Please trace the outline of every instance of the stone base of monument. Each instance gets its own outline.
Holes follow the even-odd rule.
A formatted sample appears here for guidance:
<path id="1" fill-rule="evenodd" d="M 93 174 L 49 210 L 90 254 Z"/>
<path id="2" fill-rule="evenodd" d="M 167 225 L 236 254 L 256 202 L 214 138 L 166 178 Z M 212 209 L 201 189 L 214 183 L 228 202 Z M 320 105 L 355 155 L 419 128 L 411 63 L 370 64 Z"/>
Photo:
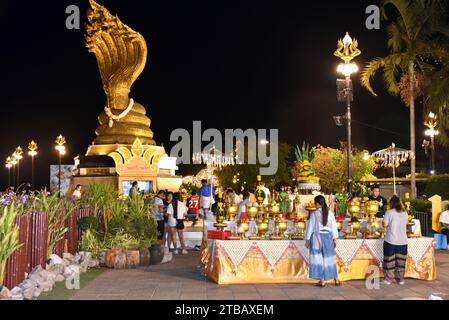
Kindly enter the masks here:
<path id="1" fill-rule="evenodd" d="M 169 157 L 165 155 L 161 155 L 161 159 L 154 165 L 150 164 L 140 155 L 133 154 L 124 164 L 117 163 L 110 155 L 92 155 L 86 156 L 80 155 L 75 158 L 75 163 L 76 169 L 71 181 L 71 185 L 68 191 L 70 195 L 78 184 L 82 185 L 85 189 L 90 185 L 98 183 L 108 183 L 117 186 L 120 192 L 127 195 L 133 181 L 138 181 L 140 190 L 144 192 L 162 190 L 168 190 L 173 192 L 177 192 L 182 182 L 182 177 L 175 175 L 176 165 L 176 158 Z M 156 149 L 162 153 L 162 150 Z"/>

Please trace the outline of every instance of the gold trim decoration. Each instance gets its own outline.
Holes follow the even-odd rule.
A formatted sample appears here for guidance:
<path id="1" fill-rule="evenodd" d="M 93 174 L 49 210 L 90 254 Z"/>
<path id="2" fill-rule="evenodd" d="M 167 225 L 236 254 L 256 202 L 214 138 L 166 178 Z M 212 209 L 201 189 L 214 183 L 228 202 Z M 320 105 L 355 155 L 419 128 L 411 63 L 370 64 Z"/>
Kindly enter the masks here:
<path id="1" fill-rule="evenodd" d="M 129 149 L 128 149 L 124 147 L 119 147 L 117 150 L 122 156 L 124 160 L 125 163 L 129 161 L 133 156 Z"/>
<path id="2" fill-rule="evenodd" d="M 136 138 L 130 149 L 124 147 L 120 147 L 115 151 L 108 154 L 114 160 L 117 173 L 121 176 L 157 176 L 159 169 L 159 160 L 167 156 L 164 148 L 156 146 L 143 145 L 139 138 Z"/>
<path id="3" fill-rule="evenodd" d="M 108 155 L 112 158 L 113 158 L 116 167 L 121 164 L 123 164 L 123 160 L 122 155 L 118 152 L 113 152 Z"/>
<path id="4" fill-rule="evenodd" d="M 143 153 L 144 153 L 144 149 L 142 144 L 140 140 L 141 139 L 136 138 L 136 139 L 132 146 L 131 151 L 133 156 L 138 157 L 142 157 Z"/>
<path id="5" fill-rule="evenodd" d="M 240 284 L 275 283 L 312 283 L 317 281 L 309 278 L 309 260 L 308 249 L 305 248 L 304 241 L 280 241 L 275 244 L 264 241 L 253 241 L 243 240 L 235 242 L 218 240 L 211 240 L 202 243 L 200 258 L 208 278 L 220 285 Z M 370 270 L 370 266 L 379 266 L 384 257 L 378 257 L 378 253 L 371 251 L 361 242 L 341 240 L 351 246 L 355 246 L 357 250 L 350 248 L 352 253 L 344 254 L 351 259 L 343 259 L 337 254 L 336 263 L 339 281 L 360 280 L 365 279 L 373 275 Z M 432 281 L 436 279 L 435 251 L 433 245 L 433 239 L 408 239 L 412 249 L 419 241 L 423 248 L 418 251 L 420 255 L 408 254 L 406 264 L 405 277 L 427 281 Z M 368 240 L 372 242 L 378 242 L 381 247 L 383 240 Z M 381 268 L 378 276 L 383 277 Z M 270 249 L 277 251 L 278 252 L 270 252 Z"/>

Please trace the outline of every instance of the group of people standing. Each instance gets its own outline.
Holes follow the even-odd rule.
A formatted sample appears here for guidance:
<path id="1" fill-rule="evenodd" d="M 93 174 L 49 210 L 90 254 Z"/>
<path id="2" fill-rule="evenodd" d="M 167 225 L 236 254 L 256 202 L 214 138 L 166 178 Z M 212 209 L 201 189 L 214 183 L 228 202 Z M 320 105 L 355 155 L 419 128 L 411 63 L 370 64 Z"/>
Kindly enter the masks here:
<path id="1" fill-rule="evenodd" d="M 309 250 L 310 255 L 309 278 L 318 280 L 317 286 L 325 287 L 327 281 L 333 280 L 336 286 L 342 285 L 338 279 L 335 253 L 335 249 L 337 245 L 337 240 L 339 236 L 334 212 L 330 211 L 324 197 L 320 195 L 314 198 L 316 210 L 311 215 L 307 223 L 306 233 L 305 237 L 306 241 L 306 246 Z M 383 226 L 386 230 L 383 247 L 384 255 L 383 267 L 384 277 L 384 284 L 389 285 L 396 280 L 398 284 L 404 285 L 405 266 L 407 257 L 407 245 L 408 239 L 407 232 L 408 214 L 398 196 L 392 196 L 389 202 L 389 210 L 385 211 L 382 222 Z"/>
<path id="2" fill-rule="evenodd" d="M 180 249 L 182 254 L 188 254 L 187 248 L 185 243 L 184 234 L 184 218 L 187 217 L 187 206 L 182 200 L 179 193 L 168 192 L 161 189 L 152 200 L 155 205 L 152 214 L 157 222 L 157 227 L 159 234 L 158 239 L 162 241 L 163 244 L 167 243 L 168 249 L 175 254 L 179 253 L 177 237 L 179 237 L 179 241 L 181 245 Z"/>

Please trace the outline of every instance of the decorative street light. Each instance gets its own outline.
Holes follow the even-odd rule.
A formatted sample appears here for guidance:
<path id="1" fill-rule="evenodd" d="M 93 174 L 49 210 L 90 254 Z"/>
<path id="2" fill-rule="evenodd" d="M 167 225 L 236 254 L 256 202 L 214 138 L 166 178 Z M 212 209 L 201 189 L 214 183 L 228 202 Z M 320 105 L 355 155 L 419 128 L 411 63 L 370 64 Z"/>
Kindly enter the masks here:
<path id="1" fill-rule="evenodd" d="M 12 161 L 11 157 L 7 157 L 5 165 L 8 170 L 8 187 L 12 186 L 11 185 L 11 177 L 10 172 L 11 174 L 11 168 L 13 167 L 12 162 Z"/>
<path id="2" fill-rule="evenodd" d="M 66 142 L 65 137 L 60 134 L 56 139 L 55 141 L 57 145 L 56 145 L 55 149 L 58 151 L 59 159 L 59 165 L 58 184 L 58 194 L 60 198 L 61 196 L 61 160 L 62 156 L 66 154 L 66 149 L 64 145 L 66 144 Z"/>
<path id="3" fill-rule="evenodd" d="M 32 165 L 31 169 L 32 169 L 31 175 L 31 179 L 32 183 L 31 182 L 32 190 L 34 190 L 34 158 L 37 154 L 38 145 L 34 141 L 34 140 L 29 143 L 28 148 L 29 150 L 28 155 L 31 156 L 32 160 Z"/>
<path id="4" fill-rule="evenodd" d="M 19 188 L 20 185 L 20 161 L 23 157 L 23 151 L 21 147 L 19 146 L 18 146 L 15 151 L 14 153 L 17 161 L 17 179 L 16 183 Z"/>
<path id="5" fill-rule="evenodd" d="M 436 171 L 435 160 L 435 136 L 439 136 L 439 132 L 436 128 L 438 124 L 437 114 L 436 116 L 434 113 L 430 112 L 425 122 L 424 123 L 427 128 L 428 126 L 428 128 L 425 132 L 426 136 L 430 137 L 431 141 L 430 147 L 431 151 L 431 169 L 430 173 L 433 175 Z"/>
<path id="6" fill-rule="evenodd" d="M 15 189 L 16 185 L 16 174 L 15 176 L 16 169 L 15 171 L 16 166 L 18 163 L 18 161 L 16 157 L 16 153 L 14 152 L 11 156 L 11 163 L 13 166 L 13 179 L 12 184 L 14 187 Z"/>
<path id="7" fill-rule="evenodd" d="M 339 40 L 337 49 L 333 54 L 343 60 L 345 62 L 338 65 L 337 71 L 345 76 L 345 79 L 337 79 L 337 91 L 338 101 L 346 103 L 347 111 L 346 116 L 344 117 L 347 122 L 347 154 L 348 176 L 348 192 L 352 194 L 352 174 L 351 170 L 352 168 L 351 157 L 352 153 L 351 120 L 351 103 L 353 100 L 353 89 L 352 85 L 351 74 L 358 72 L 358 67 L 355 63 L 351 62 L 355 57 L 359 56 L 361 52 L 358 48 L 358 41 L 350 37 L 348 33 L 346 33 L 345 37 Z"/>

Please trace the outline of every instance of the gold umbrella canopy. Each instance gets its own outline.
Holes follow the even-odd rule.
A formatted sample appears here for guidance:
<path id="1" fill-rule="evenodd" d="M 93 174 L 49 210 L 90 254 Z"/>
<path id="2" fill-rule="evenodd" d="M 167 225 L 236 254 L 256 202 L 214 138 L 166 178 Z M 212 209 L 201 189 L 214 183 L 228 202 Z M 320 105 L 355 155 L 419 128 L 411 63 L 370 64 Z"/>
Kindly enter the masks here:
<path id="1" fill-rule="evenodd" d="M 415 156 L 412 151 L 396 147 L 394 143 L 390 147 L 373 153 L 373 155 L 380 166 L 385 167 L 392 167 L 396 168 L 400 166 L 400 164 L 405 162 L 409 159 L 413 159 Z"/>
<path id="2" fill-rule="evenodd" d="M 396 147 L 394 143 L 390 147 L 373 153 L 373 155 L 379 165 L 383 167 L 389 167 L 393 169 L 393 178 L 394 194 L 396 194 L 396 182 L 395 169 L 400 166 L 400 164 L 405 162 L 409 159 L 415 158 L 415 154 L 412 151 Z"/>

